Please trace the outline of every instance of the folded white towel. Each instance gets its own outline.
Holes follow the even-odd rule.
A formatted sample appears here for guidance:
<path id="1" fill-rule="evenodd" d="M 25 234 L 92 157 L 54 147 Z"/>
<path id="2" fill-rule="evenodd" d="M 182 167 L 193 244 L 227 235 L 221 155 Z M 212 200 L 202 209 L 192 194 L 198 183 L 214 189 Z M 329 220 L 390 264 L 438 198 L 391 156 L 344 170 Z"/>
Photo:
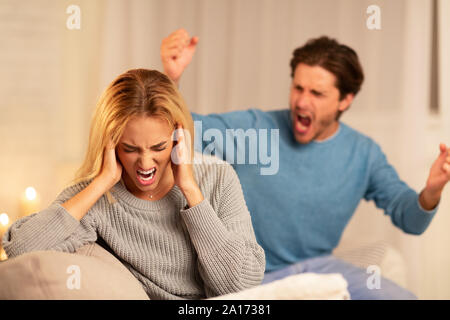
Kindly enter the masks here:
<path id="1" fill-rule="evenodd" d="M 282 279 L 238 292 L 211 298 L 213 300 L 346 300 L 350 299 L 350 295 L 347 289 L 347 282 L 342 275 L 337 273 L 331 274 L 302 273 L 302 274 L 293 275 Z"/>

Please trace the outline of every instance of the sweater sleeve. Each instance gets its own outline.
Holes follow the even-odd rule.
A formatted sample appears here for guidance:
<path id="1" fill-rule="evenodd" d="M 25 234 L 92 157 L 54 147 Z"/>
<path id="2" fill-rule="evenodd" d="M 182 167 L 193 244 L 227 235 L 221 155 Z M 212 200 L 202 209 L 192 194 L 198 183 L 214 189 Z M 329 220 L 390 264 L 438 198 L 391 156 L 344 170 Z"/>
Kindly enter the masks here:
<path id="1" fill-rule="evenodd" d="M 249 212 L 246 205 L 238 178 L 231 166 L 227 165 L 221 165 L 222 169 L 225 169 L 216 211 L 206 199 L 196 206 L 182 211 L 181 214 L 190 235 L 191 240 L 197 252 L 199 261 L 199 271 L 205 284 L 205 290 L 208 297 L 226 294 L 259 285 L 263 278 L 265 266 L 265 255 L 263 250 L 256 241 Z"/>
<path id="2" fill-rule="evenodd" d="M 407 233 L 419 235 L 425 231 L 437 211 L 437 208 L 430 211 L 426 211 L 420 206 L 418 194 L 399 178 L 394 168 L 388 162 L 380 147 L 374 143 L 370 155 L 371 162 L 370 169 L 369 186 L 365 195 L 365 200 L 374 200 L 377 207 L 384 209 L 386 214 L 390 216 L 393 224 Z"/>
<path id="3" fill-rule="evenodd" d="M 71 198 L 87 186 L 87 183 L 81 183 L 65 189 L 49 207 L 41 211 L 22 218 L 14 222 L 7 231 L 3 238 L 3 246 L 9 258 L 15 257 L 28 252 L 36 251 L 51 250 L 69 252 L 74 252 L 80 247 L 90 242 L 95 242 L 97 238 L 95 223 L 92 213 L 93 208 L 79 221 L 74 218 L 61 204 Z"/>
<path id="4" fill-rule="evenodd" d="M 233 144 L 233 152 L 236 148 L 236 142 L 234 138 L 234 130 L 239 129 L 246 130 L 257 127 L 259 120 L 259 111 L 254 109 L 250 109 L 245 111 L 237 111 L 219 114 L 202 115 L 194 113 L 192 113 L 195 126 L 195 150 L 204 154 L 213 154 L 217 157 L 225 160 L 227 156 L 226 153 L 226 149 L 224 146 L 225 141 L 232 142 Z"/>

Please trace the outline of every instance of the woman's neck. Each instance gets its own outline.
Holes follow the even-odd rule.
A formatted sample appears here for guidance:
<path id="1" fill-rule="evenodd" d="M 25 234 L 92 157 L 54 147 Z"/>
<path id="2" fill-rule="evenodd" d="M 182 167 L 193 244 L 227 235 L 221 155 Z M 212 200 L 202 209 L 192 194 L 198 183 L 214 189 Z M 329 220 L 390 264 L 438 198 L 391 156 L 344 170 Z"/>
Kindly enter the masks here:
<path id="1" fill-rule="evenodd" d="M 166 169 L 162 177 L 157 186 L 154 190 L 150 191 L 140 191 L 134 183 L 127 175 L 123 177 L 123 181 L 125 186 L 128 191 L 136 197 L 144 200 L 153 201 L 160 200 L 173 188 L 174 184 L 174 178 L 172 168 L 170 164 L 169 164 Z"/>

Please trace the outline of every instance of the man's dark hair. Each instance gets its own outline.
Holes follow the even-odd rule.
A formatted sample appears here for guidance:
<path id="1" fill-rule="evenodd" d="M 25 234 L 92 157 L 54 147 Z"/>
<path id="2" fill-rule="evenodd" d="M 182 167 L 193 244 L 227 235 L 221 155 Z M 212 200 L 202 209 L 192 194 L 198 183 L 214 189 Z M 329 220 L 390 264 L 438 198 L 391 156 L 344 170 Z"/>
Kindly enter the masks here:
<path id="1" fill-rule="evenodd" d="M 350 93 L 356 95 L 360 89 L 362 83 L 364 79 L 363 71 L 357 55 L 355 51 L 349 47 L 338 43 L 335 39 L 331 39 L 323 35 L 322 37 L 310 40 L 304 45 L 294 50 L 290 64 L 291 68 L 291 77 L 294 77 L 296 67 L 300 62 L 310 66 L 320 66 L 333 74 L 336 78 L 336 86 L 340 93 L 340 101 Z"/>

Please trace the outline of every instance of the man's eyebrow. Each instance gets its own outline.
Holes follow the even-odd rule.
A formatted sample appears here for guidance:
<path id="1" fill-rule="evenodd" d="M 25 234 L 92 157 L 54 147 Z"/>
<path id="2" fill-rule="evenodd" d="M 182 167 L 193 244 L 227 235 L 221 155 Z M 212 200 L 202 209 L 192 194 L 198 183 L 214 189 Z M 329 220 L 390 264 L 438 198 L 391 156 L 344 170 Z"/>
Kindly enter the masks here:
<path id="1" fill-rule="evenodd" d="M 122 146 L 123 145 L 128 148 L 133 149 L 140 149 L 139 147 L 128 144 L 124 142 L 122 142 Z M 151 148 L 157 148 L 162 147 L 165 143 L 166 145 L 167 141 L 163 141 L 155 145 L 151 146 Z"/>
<path id="2" fill-rule="evenodd" d="M 321 94 L 325 94 L 327 91 L 326 90 L 312 89 L 311 88 L 311 92 L 319 93 Z M 303 87 L 299 84 L 294 84 L 295 88 L 299 89 L 303 89 Z"/>

